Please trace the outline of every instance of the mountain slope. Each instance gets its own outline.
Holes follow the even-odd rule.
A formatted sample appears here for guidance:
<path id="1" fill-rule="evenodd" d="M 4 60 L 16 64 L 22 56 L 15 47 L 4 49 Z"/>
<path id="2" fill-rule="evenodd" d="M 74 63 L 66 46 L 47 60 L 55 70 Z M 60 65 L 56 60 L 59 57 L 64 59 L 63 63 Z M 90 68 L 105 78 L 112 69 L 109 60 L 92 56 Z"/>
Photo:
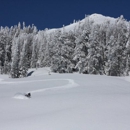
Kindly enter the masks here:
<path id="1" fill-rule="evenodd" d="M 104 76 L 100 76 L 77 74 L 55 74 L 51 73 L 51 75 L 47 75 L 48 68 L 45 69 L 35 70 L 35 71 L 31 77 L 18 79 L 8 79 L 6 76 L 6 79 L 1 75 L 0 87 L 0 130 L 34 130 L 38 129 L 53 130 L 86 130 L 86 129 L 91 130 L 129 130 L 130 128 L 130 103 L 129 105 L 130 97 L 130 83 L 120 78 Z M 23 98 L 22 94 L 27 92 L 32 92 L 32 99 Z"/>

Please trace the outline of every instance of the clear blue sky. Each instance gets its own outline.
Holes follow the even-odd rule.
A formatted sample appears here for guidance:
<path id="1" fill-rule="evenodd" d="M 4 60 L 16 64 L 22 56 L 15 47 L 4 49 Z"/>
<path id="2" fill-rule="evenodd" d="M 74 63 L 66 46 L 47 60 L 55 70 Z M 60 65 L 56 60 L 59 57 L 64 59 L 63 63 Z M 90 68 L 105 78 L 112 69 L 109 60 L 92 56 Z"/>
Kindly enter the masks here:
<path id="1" fill-rule="evenodd" d="M 113 17 L 119 17 L 120 15 L 124 15 L 125 19 L 130 20 L 130 0 L 0 0 L 0 26 L 10 26 L 8 27 L 15 25 L 19 22 L 23 23 L 21 22 L 25 21 L 26 25 L 32 24 L 37 25 L 38 29 L 42 30 L 46 28 L 56 28 L 64 26 L 62 25 L 67 25 L 73 22 L 74 18 L 76 20 L 83 19 L 85 16 L 85 14 L 89 15 L 90 14 L 97 13 Z"/>

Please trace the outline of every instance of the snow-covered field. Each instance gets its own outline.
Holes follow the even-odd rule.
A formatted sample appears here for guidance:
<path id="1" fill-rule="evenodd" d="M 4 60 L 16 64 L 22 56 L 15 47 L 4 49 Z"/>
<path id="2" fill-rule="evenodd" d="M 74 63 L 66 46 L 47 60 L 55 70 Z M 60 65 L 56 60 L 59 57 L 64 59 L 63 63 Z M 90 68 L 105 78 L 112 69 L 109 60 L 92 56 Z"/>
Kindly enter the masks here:
<path id="1" fill-rule="evenodd" d="M 18 79 L 11 79 L 6 76 L 0 75 L 0 130 L 130 130 L 130 81 L 130 77 L 119 78 L 115 77 L 99 76 L 92 75 L 74 74 L 54 74 L 48 75 L 48 68 L 34 70 L 36 71 L 30 77 Z M 30 99 L 24 96 L 24 93 L 28 93 L 26 92 L 31 92 L 32 96 Z"/>

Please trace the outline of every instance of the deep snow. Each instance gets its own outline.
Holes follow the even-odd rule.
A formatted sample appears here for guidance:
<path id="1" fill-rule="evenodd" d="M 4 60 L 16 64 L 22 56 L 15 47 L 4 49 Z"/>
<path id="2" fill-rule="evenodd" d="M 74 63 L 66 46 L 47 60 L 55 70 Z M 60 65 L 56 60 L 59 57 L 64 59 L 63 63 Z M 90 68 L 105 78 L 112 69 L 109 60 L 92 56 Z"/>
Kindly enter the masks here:
<path id="1" fill-rule="evenodd" d="M 94 75 L 72 74 L 57 74 L 51 73 L 51 75 L 48 75 L 49 68 L 37 69 L 30 77 L 18 79 L 11 79 L 6 76 L 0 75 L 0 130 L 130 130 L 130 81 L 130 77 L 125 77 L 120 78 L 118 77 L 113 77 Z M 32 92 L 32 98 L 28 99 L 23 94 L 28 92 Z"/>

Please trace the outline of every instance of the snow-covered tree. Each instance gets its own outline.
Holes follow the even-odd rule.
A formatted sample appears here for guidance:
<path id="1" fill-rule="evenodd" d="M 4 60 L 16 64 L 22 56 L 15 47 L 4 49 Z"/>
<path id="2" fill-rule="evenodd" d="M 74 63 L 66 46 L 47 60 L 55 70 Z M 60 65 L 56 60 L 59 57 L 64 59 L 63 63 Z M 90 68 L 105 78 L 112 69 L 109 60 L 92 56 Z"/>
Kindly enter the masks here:
<path id="1" fill-rule="evenodd" d="M 20 74 L 19 70 L 20 70 L 19 66 L 19 62 L 20 58 L 19 59 L 20 55 L 20 45 L 19 47 L 20 43 L 19 45 L 20 40 L 21 39 L 17 38 L 13 40 L 13 46 L 12 50 L 13 48 L 12 52 L 13 50 L 12 58 L 11 69 L 10 74 L 12 78 L 19 78 Z"/>

